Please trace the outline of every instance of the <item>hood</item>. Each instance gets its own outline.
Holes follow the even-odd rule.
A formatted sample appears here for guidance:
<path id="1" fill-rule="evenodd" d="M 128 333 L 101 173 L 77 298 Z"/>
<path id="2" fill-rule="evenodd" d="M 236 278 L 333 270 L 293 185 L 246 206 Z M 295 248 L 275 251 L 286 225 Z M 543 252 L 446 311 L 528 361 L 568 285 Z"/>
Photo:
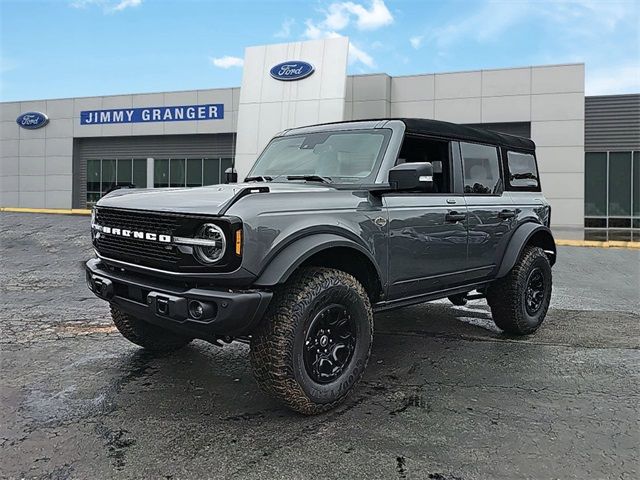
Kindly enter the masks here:
<path id="1" fill-rule="evenodd" d="M 308 183 L 289 182 L 285 183 L 271 183 L 251 182 L 253 183 L 229 184 L 190 188 L 134 189 L 118 189 L 101 198 L 95 206 L 100 207 L 108 207 L 138 210 L 160 211 L 201 214 L 208 215 L 220 215 L 241 197 L 259 189 L 265 191 L 254 195 L 267 195 L 271 193 L 304 193 L 332 191 L 334 187 Z"/>

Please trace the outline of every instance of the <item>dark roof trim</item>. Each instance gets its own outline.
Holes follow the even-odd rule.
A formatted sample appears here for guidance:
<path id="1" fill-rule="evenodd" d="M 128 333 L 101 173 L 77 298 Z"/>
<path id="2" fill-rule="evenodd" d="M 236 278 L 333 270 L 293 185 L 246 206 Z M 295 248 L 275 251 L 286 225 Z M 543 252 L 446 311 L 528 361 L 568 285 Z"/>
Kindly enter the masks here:
<path id="1" fill-rule="evenodd" d="M 405 124 L 407 133 L 411 133 L 440 136 L 448 138 L 453 138 L 458 140 L 492 144 L 518 149 L 527 150 L 535 150 L 535 144 L 532 140 L 525 138 L 477 128 L 465 126 L 448 122 L 427 119 L 405 118 L 400 120 Z"/>
<path id="2" fill-rule="evenodd" d="M 413 118 L 378 118 L 376 119 L 366 119 L 335 122 L 294 128 L 281 133 L 281 135 L 295 135 L 335 129 L 341 130 L 345 127 L 354 128 L 379 128 L 389 121 L 398 121 L 404 123 L 407 133 L 411 133 L 449 138 L 457 140 L 497 145 L 522 150 L 535 151 L 535 143 L 529 139 L 517 136 L 436 120 Z"/>

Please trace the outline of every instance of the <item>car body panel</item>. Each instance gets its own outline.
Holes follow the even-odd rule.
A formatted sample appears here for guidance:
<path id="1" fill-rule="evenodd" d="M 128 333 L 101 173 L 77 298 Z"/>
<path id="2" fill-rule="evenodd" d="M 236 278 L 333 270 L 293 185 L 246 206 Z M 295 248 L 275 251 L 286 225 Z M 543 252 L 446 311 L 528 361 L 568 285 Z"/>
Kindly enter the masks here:
<path id="1" fill-rule="evenodd" d="M 446 284 L 455 284 L 460 282 L 462 273 L 467 269 L 467 231 L 464 221 L 452 222 L 446 220 L 446 214 L 456 211 L 466 213 L 465 200 L 461 195 L 407 194 L 396 193 L 384 195 L 384 201 L 389 213 L 389 285 L 388 298 L 394 299 L 440 288 Z"/>
<path id="2" fill-rule="evenodd" d="M 226 214 L 243 219 L 244 243 L 243 266 L 258 275 L 264 270 L 271 260 L 290 244 L 309 235 L 329 233 L 342 237 L 356 243 L 369 252 L 379 265 L 385 265 L 387 256 L 386 231 L 377 225 L 376 220 L 380 217 L 386 217 L 380 198 L 362 190 L 340 190 L 329 188 L 315 189 L 311 188 L 302 195 L 289 192 L 272 192 L 268 194 L 250 195 L 245 197 L 232 206 Z"/>

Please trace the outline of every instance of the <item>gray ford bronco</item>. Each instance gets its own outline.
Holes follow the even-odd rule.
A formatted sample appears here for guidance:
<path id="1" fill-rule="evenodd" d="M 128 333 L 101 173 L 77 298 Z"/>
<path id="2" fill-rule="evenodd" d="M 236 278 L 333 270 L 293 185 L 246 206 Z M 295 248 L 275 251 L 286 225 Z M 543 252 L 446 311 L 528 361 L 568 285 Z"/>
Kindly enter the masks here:
<path id="1" fill-rule="evenodd" d="M 126 339 L 152 351 L 172 351 L 198 338 L 218 345 L 235 340 L 250 343 L 250 363 L 259 386 L 294 410 L 307 414 L 321 413 L 341 403 L 363 375 L 373 342 L 373 313 L 442 298 L 461 306 L 470 298 L 486 298 L 497 326 L 510 335 L 533 334 L 545 318 L 550 302 L 556 247 L 550 229 L 550 207 L 542 194 L 533 141 L 527 139 L 433 120 L 414 119 L 384 119 L 326 124 L 287 130 L 276 136 L 262 153 L 243 183 L 187 189 L 118 189 L 101 198 L 92 212 L 91 231 L 96 257 L 86 263 L 86 280 L 92 292 L 110 303 L 113 322 Z"/>

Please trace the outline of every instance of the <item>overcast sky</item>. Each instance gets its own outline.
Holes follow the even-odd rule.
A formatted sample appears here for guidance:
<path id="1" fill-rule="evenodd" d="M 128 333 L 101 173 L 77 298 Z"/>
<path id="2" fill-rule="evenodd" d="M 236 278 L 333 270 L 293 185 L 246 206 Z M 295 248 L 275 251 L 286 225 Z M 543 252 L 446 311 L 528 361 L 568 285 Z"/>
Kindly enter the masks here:
<path id="1" fill-rule="evenodd" d="M 260 1 L 132 0 L 0 0 L 0 101 L 240 86 L 243 53 L 246 46 L 345 35 L 351 39 L 349 74 L 382 72 L 397 75 L 562 63 L 586 62 L 586 94 L 640 93 L 640 0 L 540 0 L 490 1 L 484 0 L 414 1 L 405 0 L 301 1 L 265 0 Z"/>

